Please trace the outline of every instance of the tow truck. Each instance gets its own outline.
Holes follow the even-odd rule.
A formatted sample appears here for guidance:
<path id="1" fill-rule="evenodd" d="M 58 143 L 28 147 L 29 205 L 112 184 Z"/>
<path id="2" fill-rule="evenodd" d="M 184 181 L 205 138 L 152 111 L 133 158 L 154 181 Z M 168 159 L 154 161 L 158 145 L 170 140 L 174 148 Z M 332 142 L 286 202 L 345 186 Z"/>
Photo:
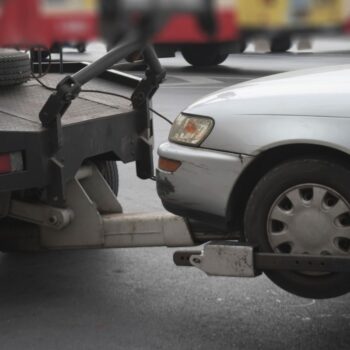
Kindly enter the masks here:
<path id="1" fill-rule="evenodd" d="M 64 69 L 67 74 L 63 79 L 59 73 L 63 64 L 51 64 L 51 70 L 43 82 L 39 79 L 32 79 L 21 85 L 17 84 L 28 77 L 19 73 L 14 86 L 0 90 L 0 214 L 1 219 L 0 251 L 38 251 L 43 250 L 166 246 L 171 247 L 190 247 L 204 245 L 198 249 L 177 251 L 174 256 L 175 265 L 196 267 L 211 276 L 254 277 L 267 270 L 309 271 L 313 273 L 350 272 L 350 259 L 346 257 L 260 253 L 243 241 L 231 239 L 226 233 L 211 235 L 210 229 L 193 226 L 184 218 L 167 213 L 124 213 L 117 197 L 118 183 L 116 161 L 135 164 L 138 177 L 142 179 L 154 178 L 153 150 L 153 126 L 151 102 L 153 96 L 166 76 L 152 46 L 147 44 L 173 13 L 191 13 L 196 15 L 203 28 L 210 33 L 216 29 L 210 1 L 198 0 L 155 1 L 149 0 L 101 1 L 101 13 L 102 33 L 119 34 L 122 38 L 117 46 L 92 64 L 76 63 L 64 63 Z M 142 51 L 147 68 L 143 79 L 136 78 L 111 68 L 118 62 L 136 51 Z M 6 54 L 6 63 L 15 61 L 16 54 Z M 127 90 L 130 97 L 124 97 Z M 89 82 L 87 89 L 82 88 Z"/>

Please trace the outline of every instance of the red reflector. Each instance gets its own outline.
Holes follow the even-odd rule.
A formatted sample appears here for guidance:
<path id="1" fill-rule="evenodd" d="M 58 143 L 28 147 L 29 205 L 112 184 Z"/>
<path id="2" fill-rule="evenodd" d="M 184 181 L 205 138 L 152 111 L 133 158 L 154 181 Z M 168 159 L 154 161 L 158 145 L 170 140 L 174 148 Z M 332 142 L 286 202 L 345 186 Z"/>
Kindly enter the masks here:
<path id="1" fill-rule="evenodd" d="M 11 155 L 9 154 L 0 154 L 0 173 L 9 173 L 12 171 L 11 162 Z"/>

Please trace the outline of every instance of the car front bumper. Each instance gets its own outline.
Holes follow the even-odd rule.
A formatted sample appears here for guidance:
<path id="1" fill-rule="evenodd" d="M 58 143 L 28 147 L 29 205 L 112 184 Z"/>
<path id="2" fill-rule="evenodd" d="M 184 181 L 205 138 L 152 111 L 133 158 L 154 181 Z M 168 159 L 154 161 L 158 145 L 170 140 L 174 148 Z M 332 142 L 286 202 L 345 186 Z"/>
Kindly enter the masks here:
<path id="1" fill-rule="evenodd" d="M 161 145 L 158 150 L 159 157 L 180 161 L 182 164 L 176 171 L 172 173 L 159 169 L 157 171 L 157 191 L 163 203 L 164 207 L 175 214 L 196 219 L 203 219 L 207 221 L 225 220 L 230 197 L 235 183 L 245 167 L 249 164 L 253 157 L 225 152 L 184 146 L 168 142 Z"/>

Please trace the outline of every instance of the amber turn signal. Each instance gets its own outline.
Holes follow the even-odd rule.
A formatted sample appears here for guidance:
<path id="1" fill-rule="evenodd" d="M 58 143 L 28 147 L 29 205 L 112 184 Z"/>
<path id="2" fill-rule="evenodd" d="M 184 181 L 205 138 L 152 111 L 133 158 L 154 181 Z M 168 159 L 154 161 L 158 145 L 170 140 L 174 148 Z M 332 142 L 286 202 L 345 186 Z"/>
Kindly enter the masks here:
<path id="1" fill-rule="evenodd" d="M 174 172 L 181 166 L 181 162 L 176 160 L 172 160 L 165 158 L 161 157 L 160 156 L 158 165 L 159 169 L 168 172 Z"/>

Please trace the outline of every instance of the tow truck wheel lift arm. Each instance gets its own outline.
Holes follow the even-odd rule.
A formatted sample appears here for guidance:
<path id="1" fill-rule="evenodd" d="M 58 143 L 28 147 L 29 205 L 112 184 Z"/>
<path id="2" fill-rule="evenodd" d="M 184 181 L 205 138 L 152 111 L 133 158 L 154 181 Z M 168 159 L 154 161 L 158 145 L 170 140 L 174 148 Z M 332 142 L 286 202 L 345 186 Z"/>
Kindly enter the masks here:
<path id="1" fill-rule="evenodd" d="M 350 272 L 350 258 L 345 256 L 328 256 L 324 255 L 320 256 L 270 253 L 263 253 L 256 251 L 253 247 L 246 244 L 235 241 L 216 241 L 205 244 L 202 251 L 179 251 L 174 254 L 174 263 L 178 266 L 196 267 L 210 276 L 249 277 L 254 277 L 265 271 L 277 270 L 282 271 L 307 272 Z"/>

